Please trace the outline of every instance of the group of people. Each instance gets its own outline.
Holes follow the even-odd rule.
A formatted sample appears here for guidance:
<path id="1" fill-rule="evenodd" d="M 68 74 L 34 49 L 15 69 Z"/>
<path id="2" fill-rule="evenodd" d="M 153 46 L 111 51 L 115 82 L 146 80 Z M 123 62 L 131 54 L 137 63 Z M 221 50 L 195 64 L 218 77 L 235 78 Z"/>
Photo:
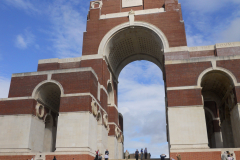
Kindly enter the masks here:
<path id="1" fill-rule="evenodd" d="M 221 159 L 224 160 L 234 160 L 233 152 L 232 154 L 228 151 L 227 151 L 223 153 Z"/>
<path id="2" fill-rule="evenodd" d="M 147 148 L 143 149 L 145 150 L 141 149 L 141 153 L 139 153 L 138 149 L 136 149 L 135 154 L 135 156 L 136 160 L 138 160 L 138 159 L 140 155 L 141 160 L 143 160 L 143 154 L 146 160 L 147 159 L 147 155 L 148 151 L 147 153 Z M 150 154 L 150 156 L 151 156 L 151 155 Z M 126 156 L 125 155 L 125 157 L 126 157 Z"/>
<path id="3" fill-rule="evenodd" d="M 95 150 L 96 154 L 95 159 L 93 160 L 102 160 L 103 158 L 103 156 L 99 151 L 98 149 L 96 152 Z M 105 160 L 108 160 L 109 156 L 109 152 L 108 149 L 106 149 L 104 157 Z"/>

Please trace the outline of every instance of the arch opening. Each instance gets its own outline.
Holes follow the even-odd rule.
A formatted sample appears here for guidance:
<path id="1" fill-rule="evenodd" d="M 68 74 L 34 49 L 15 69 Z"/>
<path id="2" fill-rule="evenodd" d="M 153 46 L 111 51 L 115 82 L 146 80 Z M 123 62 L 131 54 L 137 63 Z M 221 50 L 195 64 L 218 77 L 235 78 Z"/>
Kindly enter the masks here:
<path id="1" fill-rule="evenodd" d="M 121 82 L 119 76 L 125 66 L 130 65 L 133 63 L 138 62 L 143 60 L 147 61 L 157 68 L 157 72 L 150 72 L 156 75 L 158 72 L 158 78 L 163 78 L 158 81 L 163 81 L 165 76 L 161 71 L 164 71 L 164 48 L 168 48 L 168 43 L 164 35 L 160 30 L 153 27 L 149 27 L 150 25 L 143 26 L 137 21 L 136 26 L 132 26 L 126 25 L 125 27 L 119 26 L 114 29 L 107 34 L 103 39 L 99 47 L 99 53 L 104 55 L 111 73 L 111 81 L 108 82 L 107 90 L 108 92 L 108 106 L 118 106 L 119 102 L 118 97 L 119 95 L 121 99 Z M 160 114 L 166 115 L 165 106 L 165 100 L 163 97 L 165 96 L 165 83 L 161 83 L 162 91 L 157 93 L 162 93 L 163 98 L 157 97 L 163 100 L 161 106 L 164 106 L 164 112 Z M 122 112 L 123 116 L 118 116 L 118 124 L 122 130 L 125 125 L 121 122 L 126 119 L 126 113 Z M 162 130 L 164 134 L 162 135 L 166 136 L 166 120 L 165 116 L 162 116 L 161 122 L 164 122 Z M 152 124 L 156 124 L 157 127 L 159 122 L 156 118 L 151 121 Z M 167 141 L 162 145 L 165 145 L 166 153 L 168 153 L 168 145 Z M 161 153 L 152 153 L 152 157 L 157 157 Z M 146 74 L 149 79 L 153 80 L 150 74 Z M 139 117 L 143 114 L 148 113 L 148 110 L 144 113 L 140 113 Z M 150 129 L 156 129 L 153 127 L 151 128 L 149 124 L 145 127 L 150 127 Z M 159 111 L 153 113 L 157 118 L 158 116 L 156 115 Z M 118 159 L 122 159 L 121 155 L 119 155 Z M 149 141 L 150 137 L 145 141 Z M 125 134 L 127 129 L 125 127 Z M 137 100 L 141 102 L 141 99 Z M 152 106 L 146 106 L 150 108 Z M 150 147 L 153 145 L 147 145 Z M 117 149 L 121 150 L 121 147 Z M 140 94 L 140 90 L 135 93 L 139 92 Z M 118 85 L 118 81 L 120 82 Z M 158 127 L 155 128 L 159 129 Z M 118 28 L 118 30 L 115 29 Z M 143 74 L 140 75 L 143 76 Z M 121 144 L 118 145 L 121 146 Z"/>
<path id="2" fill-rule="evenodd" d="M 38 103 L 44 109 L 40 112 L 45 112 L 43 113 L 45 114 L 41 113 L 45 124 L 45 127 L 43 133 L 44 133 L 43 146 L 42 150 L 45 152 L 54 152 L 56 148 L 56 140 L 57 128 L 57 124 L 59 112 L 60 101 L 61 91 L 60 87 L 56 84 L 51 82 L 48 82 L 43 84 L 37 88 L 34 94 L 34 97 Z"/>
<path id="3" fill-rule="evenodd" d="M 166 120 L 165 113 L 166 113 L 164 97 L 165 96 L 164 83 L 162 79 L 162 73 L 158 66 L 148 61 L 134 61 L 126 66 L 119 75 L 118 94 L 119 123 L 121 130 L 123 127 L 124 141 L 124 150 L 128 150 L 132 155 L 137 148 L 132 148 L 131 144 L 136 143 L 141 143 L 143 149 L 146 147 L 151 154 L 151 158 L 158 158 L 160 154 L 164 153 L 168 156 L 168 146 L 166 134 Z M 160 146 L 164 146 L 161 152 L 158 150 Z"/>
<path id="4" fill-rule="evenodd" d="M 208 72 L 203 76 L 201 81 L 202 93 L 204 101 L 205 114 L 207 131 L 208 135 L 209 145 L 210 148 L 235 148 L 234 139 L 234 135 L 232 125 L 233 122 L 230 114 L 231 110 L 235 107 L 236 103 L 236 97 L 234 85 L 233 81 L 229 75 L 222 71 L 218 70 L 213 70 Z M 212 116 L 210 118 L 210 111 L 212 112 Z"/>

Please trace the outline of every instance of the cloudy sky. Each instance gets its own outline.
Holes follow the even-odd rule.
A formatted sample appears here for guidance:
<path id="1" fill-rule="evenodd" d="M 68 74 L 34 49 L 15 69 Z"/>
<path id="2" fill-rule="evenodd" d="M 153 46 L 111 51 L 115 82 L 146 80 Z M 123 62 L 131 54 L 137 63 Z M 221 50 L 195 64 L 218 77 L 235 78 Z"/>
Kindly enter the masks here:
<path id="1" fill-rule="evenodd" d="M 87 12 L 89 7 L 89 0 L 0 0 L 0 98 L 7 97 L 12 72 L 13 73 L 30 72 L 36 71 L 37 67 L 37 63 L 39 59 L 76 57 L 81 57 L 82 43 L 82 36 L 85 29 Z M 124 114 L 125 132 L 125 148 L 133 152 L 136 148 L 147 147 L 154 157 L 159 157 L 159 153 L 168 153 L 167 149 L 165 125 L 165 117 L 164 90 L 161 70 L 152 63 L 144 61 L 137 61 L 126 66 L 120 74 L 119 82 L 119 110 Z M 178 0 L 182 4 L 183 16 L 187 34 L 188 46 L 193 46 L 212 45 L 216 43 L 240 41 L 240 0 Z"/>

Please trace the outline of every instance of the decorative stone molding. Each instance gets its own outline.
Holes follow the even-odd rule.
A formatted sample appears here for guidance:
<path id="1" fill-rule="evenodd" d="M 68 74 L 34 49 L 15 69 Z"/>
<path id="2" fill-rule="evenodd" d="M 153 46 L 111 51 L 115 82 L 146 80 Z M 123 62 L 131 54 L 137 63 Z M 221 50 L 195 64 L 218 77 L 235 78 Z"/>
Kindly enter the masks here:
<path id="1" fill-rule="evenodd" d="M 101 121 L 101 114 L 100 109 L 97 113 L 96 119 L 98 120 L 96 121 Z"/>
<path id="2" fill-rule="evenodd" d="M 115 135 L 118 139 L 119 138 L 121 133 L 118 127 L 115 127 Z"/>
<path id="3" fill-rule="evenodd" d="M 42 104 L 38 103 L 37 102 L 36 109 L 36 114 L 38 118 L 43 118 L 44 114 L 44 106 Z"/>
<path id="4" fill-rule="evenodd" d="M 124 137 L 122 133 L 119 138 L 121 143 L 125 142 L 124 141 Z"/>
<path id="5" fill-rule="evenodd" d="M 102 8 L 103 3 L 101 2 L 103 1 L 93 1 L 95 2 L 91 2 L 91 9 L 93 9 Z M 99 6 L 95 8 L 95 5 L 98 4 Z"/>
<path id="6" fill-rule="evenodd" d="M 92 112 L 94 116 L 97 116 L 98 113 L 97 108 L 97 102 L 94 100 L 92 100 L 91 104 L 92 108 Z"/>
<path id="7" fill-rule="evenodd" d="M 105 114 L 103 116 L 103 122 L 105 127 L 109 127 L 108 124 L 108 116 L 109 115 Z"/>
<path id="8" fill-rule="evenodd" d="M 107 126 L 107 128 L 108 134 L 110 132 L 110 128 L 108 124 Z"/>

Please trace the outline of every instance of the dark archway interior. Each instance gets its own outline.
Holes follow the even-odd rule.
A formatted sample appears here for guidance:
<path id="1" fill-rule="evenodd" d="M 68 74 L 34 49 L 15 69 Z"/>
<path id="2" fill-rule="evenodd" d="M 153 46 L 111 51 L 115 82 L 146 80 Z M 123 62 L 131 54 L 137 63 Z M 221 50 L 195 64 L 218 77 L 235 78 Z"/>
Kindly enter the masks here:
<path id="1" fill-rule="evenodd" d="M 46 114 L 44 118 L 45 124 L 44 136 L 43 147 L 43 151 L 46 152 L 54 152 L 55 150 L 56 141 L 57 127 L 57 120 L 58 118 L 60 101 L 61 91 L 58 85 L 57 85 L 53 83 L 46 83 L 44 84 L 38 88 L 37 92 L 36 90 L 35 98 L 38 102 L 39 103 L 44 106 Z"/>
<path id="2" fill-rule="evenodd" d="M 232 127 L 232 123 L 231 119 L 230 114 L 231 109 L 235 106 L 235 97 L 234 85 L 231 78 L 225 73 L 221 71 L 211 71 L 206 74 L 202 79 L 201 85 L 202 87 L 202 93 L 204 100 L 204 104 L 206 121 L 206 125 L 208 134 L 209 146 L 211 148 L 235 148 Z"/>

